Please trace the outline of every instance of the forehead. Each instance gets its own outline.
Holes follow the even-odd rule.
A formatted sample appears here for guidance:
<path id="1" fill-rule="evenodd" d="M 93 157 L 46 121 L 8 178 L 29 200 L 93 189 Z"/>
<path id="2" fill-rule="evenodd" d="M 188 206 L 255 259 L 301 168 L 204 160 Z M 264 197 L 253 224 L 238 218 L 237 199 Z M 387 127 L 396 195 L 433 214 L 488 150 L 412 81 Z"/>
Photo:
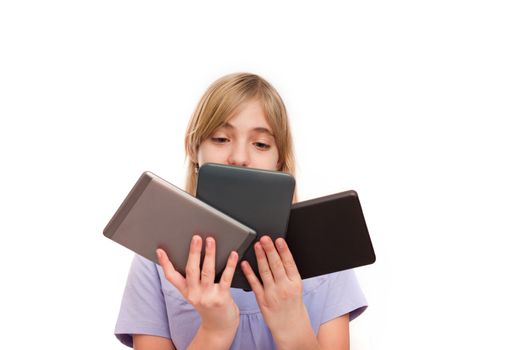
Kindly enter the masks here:
<path id="1" fill-rule="evenodd" d="M 223 123 L 220 128 L 228 129 L 236 131 L 252 131 L 264 133 L 268 133 L 269 135 L 273 136 L 272 130 L 269 124 L 264 110 L 261 103 L 255 99 L 244 103 L 239 106 L 234 114 Z"/>

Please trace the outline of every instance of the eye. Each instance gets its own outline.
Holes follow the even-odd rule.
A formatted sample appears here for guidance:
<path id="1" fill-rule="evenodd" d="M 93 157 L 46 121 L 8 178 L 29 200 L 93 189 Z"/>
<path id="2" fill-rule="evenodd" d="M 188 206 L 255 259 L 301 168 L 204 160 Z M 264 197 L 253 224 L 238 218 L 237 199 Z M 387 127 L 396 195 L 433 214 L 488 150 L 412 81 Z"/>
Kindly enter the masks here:
<path id="1" fill-rule="evenodd" d="M 216 143 L 225 143 L 229 140 L 227 138 L 221 137 L 212 137 L 211 140 Z"/>
<path id="2" fill-rule="evenodd" d="M 266 150 L 270 148 L 270 145 L 260 142 L 255 142 L 254 145 L 258 148 L 262 148 L 260 149 Z"/>

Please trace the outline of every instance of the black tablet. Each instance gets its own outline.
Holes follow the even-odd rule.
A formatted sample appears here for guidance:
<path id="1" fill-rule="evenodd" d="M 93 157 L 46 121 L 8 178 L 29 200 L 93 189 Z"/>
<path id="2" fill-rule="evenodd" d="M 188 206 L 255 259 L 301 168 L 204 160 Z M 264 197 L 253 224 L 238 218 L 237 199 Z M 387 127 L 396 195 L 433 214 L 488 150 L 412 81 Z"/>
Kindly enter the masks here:
<path id="1" fill-rule="evenodd" d="M 285 237 L 295 185 L 295 179 L 288 173 L 212 163 L 206 163 L 199 168 L 196 197 L 224 213 L 230 216 L 256 231 L 257 237 L 250 245 L 239 261 L 247 260 L 259 278 L 253 244 L 263 235 L 268 235 L 274 240 L 279 237 Z M 250 290 L 250 286 L 238 264 L 231 287 Z"/>
<path id="2" fill-rule="evenodd" d="M 286 240 L 302 278 L 308 278 L 374 263 L 376 258 L 357 193 L 353 191 L 344 192 L 296 203 L 292 207 L 290 215 Z"/>
<path id="3" fill-rule="evenodd" d="M 213 236 L 216 242 L 216 282 L 220 279 L 231 250 L 235 250 L 241 255 L 255 238 L 255 231 L 250 228 L 182 190 L 151 172 L 144 172 L 140 177 L 103 231 L 104 235 L 144 257 L 158 264 L 156 251 L 159 247 L 164 249 L 176 270 L 184 276 L 192 236 L 196 234 L 202 237 Z M 204 257 L 204 248 L 201 255 Z"/>

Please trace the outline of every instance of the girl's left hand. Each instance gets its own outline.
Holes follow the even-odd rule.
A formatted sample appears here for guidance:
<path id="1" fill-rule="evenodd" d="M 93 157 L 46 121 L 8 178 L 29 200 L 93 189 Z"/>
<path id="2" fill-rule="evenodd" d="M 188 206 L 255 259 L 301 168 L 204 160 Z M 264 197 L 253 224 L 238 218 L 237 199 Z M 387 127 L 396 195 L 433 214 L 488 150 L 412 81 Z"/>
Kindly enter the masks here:
<path id="1" fill-rule="evenodd" d="M 242 269 L 255 295 L 256 299 L 265 321 L 277 342 L 294 335 L 294 328 L 300 333 L 306 326 L 311 328 L 307 311 L 302 299 L 302 280 L 288 246 L 283 238 L 278 238 L 276 242 L 277 250 L 269 236 L 263 236 L 254 246 L 259 271 L 262 281 L 262 285 L 247 261 L 241 263 Z"/>

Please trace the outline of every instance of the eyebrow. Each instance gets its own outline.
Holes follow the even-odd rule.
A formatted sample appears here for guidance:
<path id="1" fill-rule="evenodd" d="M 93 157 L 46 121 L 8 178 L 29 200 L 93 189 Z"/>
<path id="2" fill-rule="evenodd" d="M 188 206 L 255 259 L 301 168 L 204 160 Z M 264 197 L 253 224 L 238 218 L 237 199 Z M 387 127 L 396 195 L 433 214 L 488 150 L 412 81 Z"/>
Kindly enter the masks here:
<path id="1" fill-rule="evenodd" d="M 252 129 L 251 130 L 251 131 L 255 131 L 261 133 L 265 133 L 273 137 L 275 136 L 270 132 L 271 131 L 267 128 L 263 127 L 256 127 Z M 223 127 L 227 129 L 235 129 L 235 127 L 231 124 L 227 122 L 225 122 L 219 127 Z"/>

